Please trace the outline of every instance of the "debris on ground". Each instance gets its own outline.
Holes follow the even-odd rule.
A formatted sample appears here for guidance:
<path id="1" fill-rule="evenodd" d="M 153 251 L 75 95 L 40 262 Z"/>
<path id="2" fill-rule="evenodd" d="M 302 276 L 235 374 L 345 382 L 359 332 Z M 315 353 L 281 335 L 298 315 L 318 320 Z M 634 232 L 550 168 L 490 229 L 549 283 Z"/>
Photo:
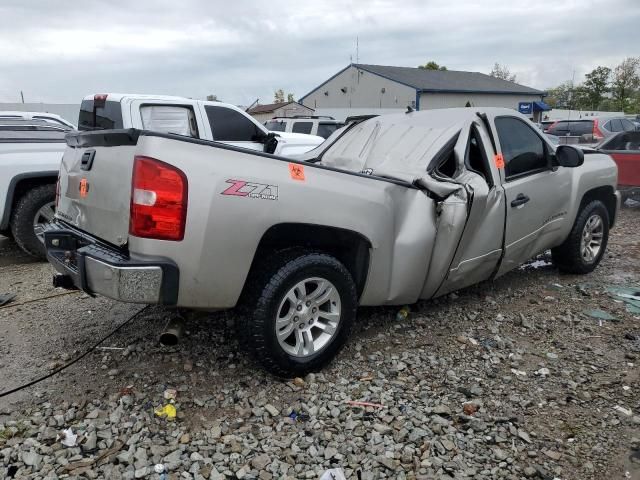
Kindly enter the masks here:
<path id="1" fill-rule="evenodd" d="M 346 478 L 344 472 L 341 468 L 334 468 L 332 469 L 326 470 L 320 478 L 319 480 L 346 480 Z"/>
<path id="2" fill-rule="evenodd" d="M 626 305 L 627 311 L 633 314 L 640 314 L 640 287 L 616 286 L 608 286 L 607 290 L 614 299 L 624 302 Z"/>
<path id="3" fill-rule="evenodd" d="M 75 447 L 76 445 L 78 435 L 73 432 L 72 428 L 69 428 L 58 434 L 57 438 L 64 446 L 69 447 Z"/>
<path id="4" fill-rule="evenodd" d="M 177 412 L 176 407 L 171 404 L 167 404 L 162 407 L 159 407 L 154 410 L 155 415 L 159 417 L 169 419 L 167 420 L 172 420 L 176 418 Z"/>
<path id="5" fill-rule="evenodd" d="M 397 312 L 396 319 L 397 321 L 401 321 L 406 320 L 409 316 L 411 311 L 409 306 L 404 306 Z"/>
<path id="6" fill-rule="evenodd" d="M 2 306 L 12 301 L 16 296 L 16 294 L 9 293 L 7 294 L 0 294 L 0 306 Z"/>
<path id="7" fill-rule="evenodd" d="M 584 313 L 589 316 L 596 319 L 600 320 L 613 321 L 618 320 L 614 316 L 603 310 L 599 309 L 592 309 L 590 310 L 586 310 Z"/>

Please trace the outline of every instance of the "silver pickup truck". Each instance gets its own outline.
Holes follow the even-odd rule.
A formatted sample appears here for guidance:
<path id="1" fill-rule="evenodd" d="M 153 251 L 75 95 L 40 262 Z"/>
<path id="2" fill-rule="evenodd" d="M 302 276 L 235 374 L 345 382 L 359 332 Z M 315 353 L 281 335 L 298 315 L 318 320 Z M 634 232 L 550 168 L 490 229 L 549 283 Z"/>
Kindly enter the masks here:
<path id="1" fill-rule="evenodd" d="M 278 375 L 294 375 L 317 369 L 331 359 L 347 338 L 359 305 L 400 305 L 433 298 L 481 281 L 496 278 L 548 248 L 562 271 L 584 274 L 593 271 L 603 256 L 620 201 L 616 188 L 617 167 L 609 156 L 593 151 L 586 153 L 571 146 L 554 147 L 534 125 L 513 110 L 464 108 L 386 115 L 347 125 L 316 149 L 295 160 L 208 141 L 133 129 L 69 134 L 61 169 L 57 218 L 45 234 L 48 257 L 58 272 L 54 283 L 126 302 L 152 303 L 208 310 L 240 307 L 241 333 L 246 347 L 265 368 Z"/>

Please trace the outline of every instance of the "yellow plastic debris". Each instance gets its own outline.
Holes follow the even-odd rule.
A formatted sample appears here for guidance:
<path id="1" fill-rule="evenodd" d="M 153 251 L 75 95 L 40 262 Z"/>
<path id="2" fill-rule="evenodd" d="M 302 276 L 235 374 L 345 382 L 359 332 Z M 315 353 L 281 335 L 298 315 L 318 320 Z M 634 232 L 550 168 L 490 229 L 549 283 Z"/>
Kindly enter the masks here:
<path id="1" fill-rule="evenodd" d="M 156 408 L 154 412 L 156 416 L 157 416 L 171 420 L 175 419 L 177 414 L 175 406 L 171 404 L 167 404 L 162 407 L 160 407 Z"/>

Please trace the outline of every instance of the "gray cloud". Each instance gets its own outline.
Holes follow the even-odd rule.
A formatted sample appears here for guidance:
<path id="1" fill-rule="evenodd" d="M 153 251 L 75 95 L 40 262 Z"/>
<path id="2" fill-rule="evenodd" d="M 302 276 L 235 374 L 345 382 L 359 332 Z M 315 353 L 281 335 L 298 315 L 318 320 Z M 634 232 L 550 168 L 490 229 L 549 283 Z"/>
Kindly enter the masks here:
<path id="1" fill-rule="evenodd" d="M 171 94 L 203 98 L 210 92 L 231 103 L 248 104 L 259 97 L 263 103 L 272 100 L 274 89 L 281 88 L 301 96 L 355 59 L 355 38 L 359 37 L 359 58 L 362 63 L 414 66 L 432 59 L 453 69 L 488 72 L 495 61 L 508 65 L 521 83 L 543 89 L 571 78 L 575 69 L 576 81 L 598 64 L 613 66 L 625 57 L 640 54 L 640 6 L 637 0 L 591 0 L 431 1 L 328 0 L 323 2 L 198 0 L 166 1 L 136 0 L 86 1 L 4 0 L 0 5 L 0 57 L 3 63 L 0 78 L 0 101 L 17 101 L 21 89 L 27 101 L 76 102 L 86 94 L 101 92 L 130 92 Z"/>

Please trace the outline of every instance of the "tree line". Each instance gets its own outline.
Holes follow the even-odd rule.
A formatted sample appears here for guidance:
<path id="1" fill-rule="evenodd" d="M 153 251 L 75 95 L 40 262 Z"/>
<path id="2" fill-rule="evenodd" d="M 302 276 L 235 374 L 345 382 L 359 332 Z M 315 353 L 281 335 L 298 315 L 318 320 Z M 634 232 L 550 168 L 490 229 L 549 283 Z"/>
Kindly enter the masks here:
<path id="1" fill-rule="evenodd" d="M 622 111 L 626 113 L 640 113 L 640 57 L 629 57 L 613 68 L 606 66 L 598 66 L 584 76 L 584 81 L 575 85 L 570 79 L 555 87 L 547 89 L 548 95 L 544 101 L 554 108 L 563 108 L 581 110 L 608 111 Z"/>

